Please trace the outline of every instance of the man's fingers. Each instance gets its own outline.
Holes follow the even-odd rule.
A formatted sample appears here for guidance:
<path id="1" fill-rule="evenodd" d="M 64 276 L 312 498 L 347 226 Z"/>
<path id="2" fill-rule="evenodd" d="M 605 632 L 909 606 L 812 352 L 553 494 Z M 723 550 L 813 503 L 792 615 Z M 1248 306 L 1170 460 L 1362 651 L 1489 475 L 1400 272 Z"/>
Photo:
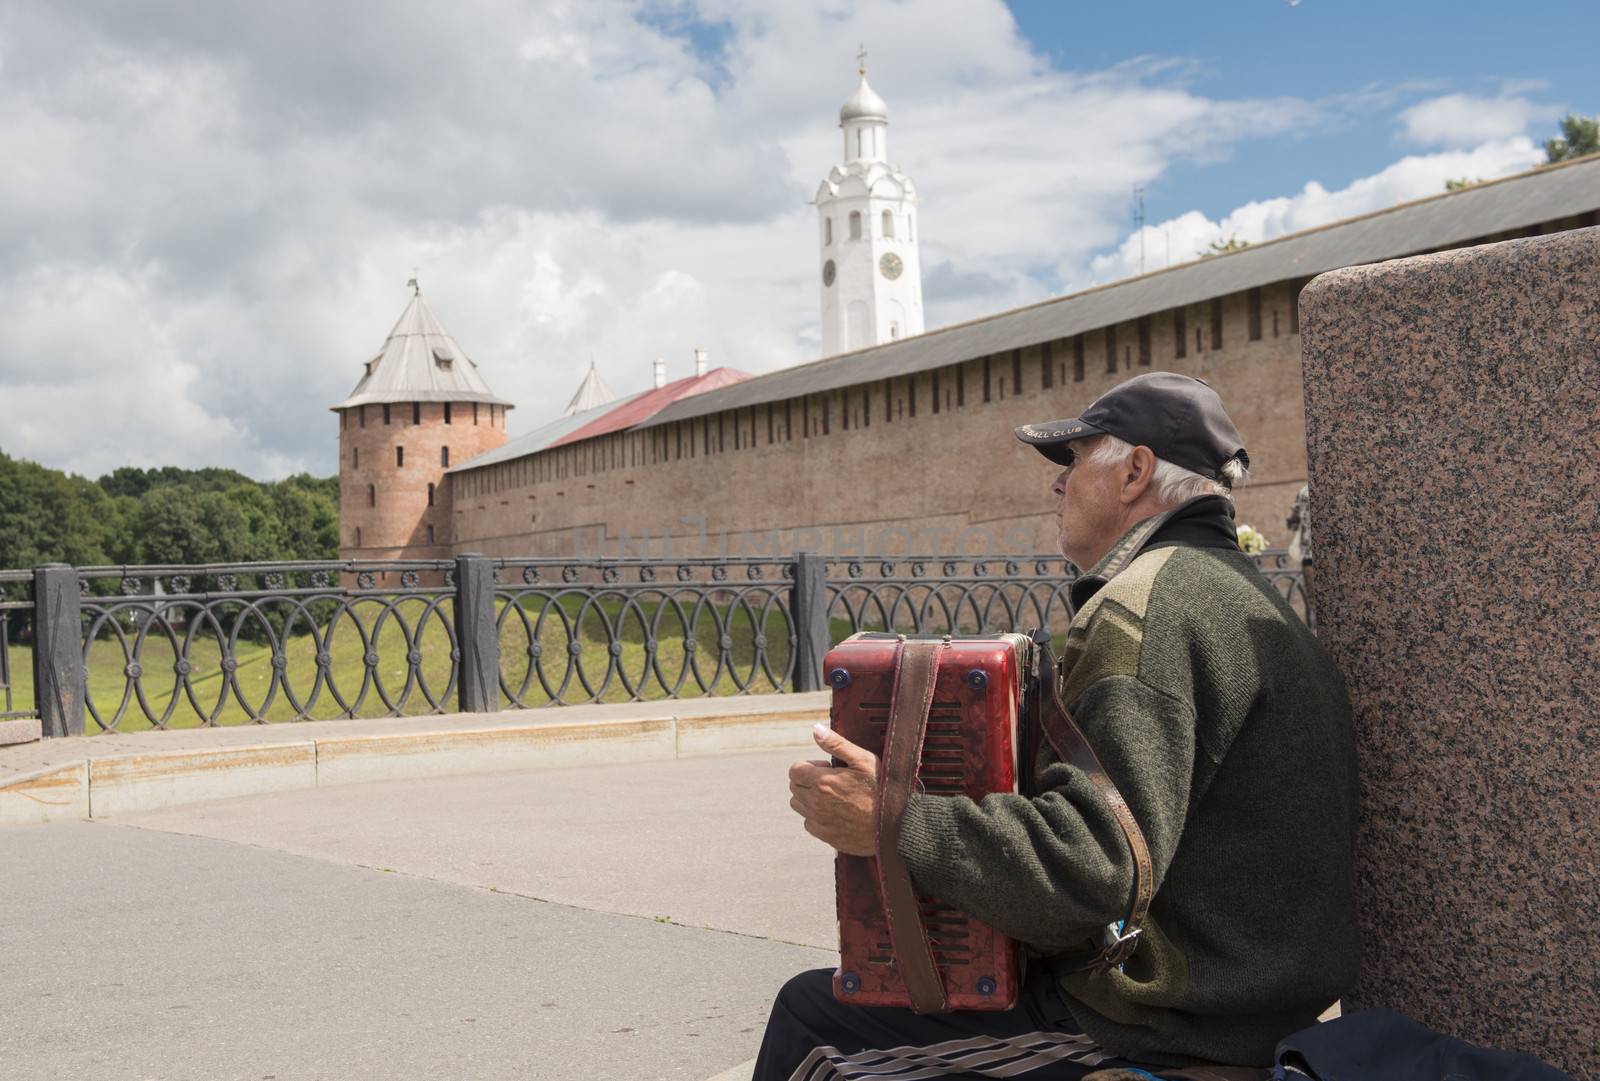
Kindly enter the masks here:
<path id="1" fill-rule="evenodd" d="M 842 762 L 846 767 L 875 775 L 877 766 L 877 756 L 851 742 L 843 736 L 820 724 L 816 724 L 813 728 L 814 738 L 820 747 Z"/>
<path id="2" fill-rule="evenodd" d="M 820 778 L 827 775 L 833 768 L 829 760 L 812 760 L 794 763 L 789 769 L 789 778 L 791 789 L 798 787 L 814 787 Z"/>

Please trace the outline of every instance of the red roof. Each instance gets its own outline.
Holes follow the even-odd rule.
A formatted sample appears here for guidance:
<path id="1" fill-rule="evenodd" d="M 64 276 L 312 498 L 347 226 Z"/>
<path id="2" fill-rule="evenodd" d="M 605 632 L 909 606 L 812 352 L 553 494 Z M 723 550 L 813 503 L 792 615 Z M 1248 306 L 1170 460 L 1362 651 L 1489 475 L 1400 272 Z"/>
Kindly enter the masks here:
<path id="1" fill-rule="evenodd" d="M 551 447 L 564 445 L 632 427 L 646 420 L 673 402 L 707 391 L 724 387 L 749 379 L 751 374 L 725 367 L 718 367 L 701 376 L 693 376 L 674 381 L 632 398 L 551 444 Z"/>

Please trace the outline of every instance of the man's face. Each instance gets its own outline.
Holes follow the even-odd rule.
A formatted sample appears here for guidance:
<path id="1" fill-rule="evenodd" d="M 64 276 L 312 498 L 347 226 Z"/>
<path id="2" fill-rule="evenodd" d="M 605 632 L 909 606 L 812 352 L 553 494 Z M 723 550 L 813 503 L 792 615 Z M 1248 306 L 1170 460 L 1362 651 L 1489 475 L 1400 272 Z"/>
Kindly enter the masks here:
<path id="1" fill-rule="evenodd" d="M 1058 498 L 1058 541 L 1061 552 L 1081 570 L 1086 571 L 1093 567 L 1122 533 L 1118 478 L 1120 465 L 1097 466 L 1086 460 L 1104 437 L 1093 437 L 1068 444 L 1076 459 L 1057 476 L 1051 490 Z"/>

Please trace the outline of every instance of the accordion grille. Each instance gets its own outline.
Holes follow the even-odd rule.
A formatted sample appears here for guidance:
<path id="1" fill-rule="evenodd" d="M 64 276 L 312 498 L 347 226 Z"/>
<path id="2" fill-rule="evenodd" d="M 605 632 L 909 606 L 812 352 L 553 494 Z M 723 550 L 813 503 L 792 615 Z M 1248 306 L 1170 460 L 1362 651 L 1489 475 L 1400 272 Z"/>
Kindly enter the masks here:
<path id="1" fill-rule="evenodd" d="M 961 795 L 965 789 L 965 747 L 958 702 L 935 701 L 931 708 L 917 777 L 920 790 L 933 795 Z M 919 894 L 919 908 L 936 964 L 941 967 L 962 966 L 974 963 L 970 917 L 961 910 Z M 889 702 L 871 702 L 860 705 L 873 736 L 874 751 L 881 754 L 887 730 Z M 894 952 L 888 940 L 876 941 L 866 960 L 873 964 L 893 964 Z"/>

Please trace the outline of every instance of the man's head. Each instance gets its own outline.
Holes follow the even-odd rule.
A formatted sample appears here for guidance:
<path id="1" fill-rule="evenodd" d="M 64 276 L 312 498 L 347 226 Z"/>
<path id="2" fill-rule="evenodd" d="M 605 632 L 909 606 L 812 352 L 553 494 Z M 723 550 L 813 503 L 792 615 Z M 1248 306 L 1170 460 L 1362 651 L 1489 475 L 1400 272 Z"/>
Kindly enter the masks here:
<path id="1" fill-rule="evenodd" d="M 1216 393 L 1200 379 L 1157 371 L 1132 378 L 1100 396 L 1080 417 L 1019 427 L 1015 435 L 1063 468 L 1051 487 L 1060 501 L 1059 544 L 1064 555 L 1083 570 L 1091 567 L 1129 527 L 1148 517 L 1200 495 L 1224 495 L 1248 480 L 1248 456 Z"/>

